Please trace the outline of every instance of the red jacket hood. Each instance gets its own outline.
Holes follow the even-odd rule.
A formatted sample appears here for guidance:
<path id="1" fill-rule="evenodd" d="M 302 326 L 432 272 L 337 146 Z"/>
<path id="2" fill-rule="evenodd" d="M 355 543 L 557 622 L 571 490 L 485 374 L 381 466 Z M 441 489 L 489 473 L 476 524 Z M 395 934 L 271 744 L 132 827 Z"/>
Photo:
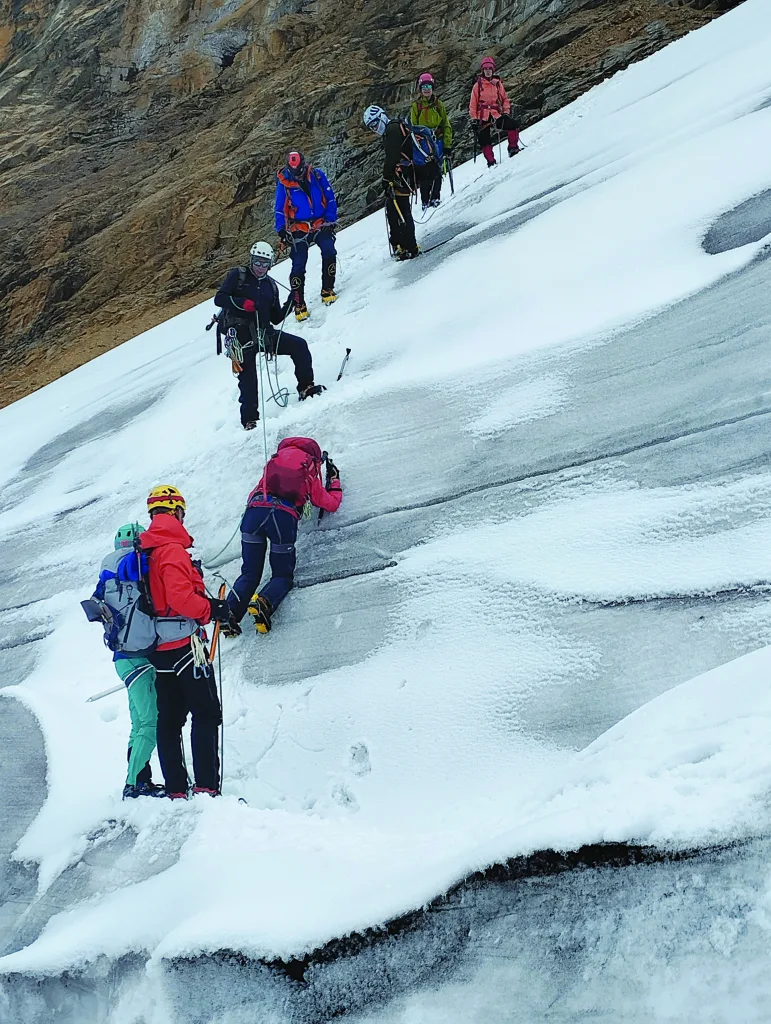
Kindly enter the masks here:
<path id="1" fill-rule="evenodd" d="M 182 523 L 173 515 L 162 514 L 154 516 L 148 529 L 140 535 L 140 545 L 145 550 L 150 550 L 168 544 L 178 544 L 187 549 L 193 545 L 193 539 L 189 534 Z"/>

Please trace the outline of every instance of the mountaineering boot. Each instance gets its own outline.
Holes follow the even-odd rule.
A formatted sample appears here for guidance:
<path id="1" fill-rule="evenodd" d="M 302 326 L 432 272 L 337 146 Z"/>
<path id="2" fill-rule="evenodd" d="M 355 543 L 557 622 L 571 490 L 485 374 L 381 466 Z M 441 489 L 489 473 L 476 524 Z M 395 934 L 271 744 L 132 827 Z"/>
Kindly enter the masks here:
<path id="1" fill-rule="evenodd" d="M 243 424 L 243 429 L 248 431 L 257 428 L 257 421 L 249 421 Z"/>
<path id="2" fill-rule="evenodd" d="M 302 401 L 310 397 L 313 397 L 320 394 L 327 389 L 322 385 L 317 385 L 312 382 L 310 384 L 304 387 L 298 386 L 298 390 L 299 400 Z"/>
<path id="3" fill-rule="evenodd" d="M 135 798 L 143 796 L 156 797 L 163 797 L 166 795 L 164 787 L 150 782 L 142 782 L 134 785 L 127 784 L 123 790 L 122 799 Z"/>
<path id="4" fill-rule="evenodd" d="M 420 249 L 418 246 L 415 250 L 411 250 L 402 248 L 397 248 L 396 258 L 400 261 L 404 261 L 416 258 L 420 255 Z"/>
<path id="5" fill-rule="evenodd" d="M 187 800 L 188 796 L 187 792 L 166 792 L 165 795 L 168 799 L 173 800 Z"/>
<path id="6" fill-rule="evenodd" d="M 260 633 L 268 633 L 271 628 L 271 614 L 272 610 L 268 601 L 259 594 L 255 594 L 252 599 L 248 607 L 248 612 L 254 617 L 256 631 Z"/>
<path id="7" fill-rule="evenodd" d="M 432 204 L 429 202 L 426 202 L 422 203 L 422 212 L 426 212 Z"/>
<path id="8" fill-rule="evenodd" d="M 334 288 L 329 288 L 327 289 L 321 289 L 321 295 L 322 303 L 326 305 L 332 304 L 337 300 L 337 296 Z"/>
<path id="9" fill-rule="evenodd" d="M 508 145 L 508 156 L 512 157 L 518 154 L 521 150 L 519 144 Z"/>
<path id="10" fill-rule="evenodd" d="M 434 208 L 438 208 L 441 204 L 441 200 L 439 199 L 435 199 L 431 201 L 429 205 Z"/>
<path id="11" fill-rule="evenodd" d="M 218 791 L 213 789 L 204 787 L 194 786 L 192 790 L 193 795 L 203 794 L 207 794 L 212 797 L 216 797 L 220 795 Z"/>
<path id="12" fill-rule="evenodd" d="M 304 275 L 297 274 L 290 276 L 290 289 L 295 311 L 295 320 L 302 321 L 309 317 L 309 313 L 304 298 Z"/>

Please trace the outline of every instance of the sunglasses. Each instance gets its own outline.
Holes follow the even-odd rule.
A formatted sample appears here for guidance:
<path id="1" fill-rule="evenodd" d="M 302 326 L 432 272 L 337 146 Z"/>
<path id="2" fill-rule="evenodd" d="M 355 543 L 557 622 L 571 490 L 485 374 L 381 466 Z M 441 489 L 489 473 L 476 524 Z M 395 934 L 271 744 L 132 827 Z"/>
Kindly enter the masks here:
<path id="1" fill-rule="evenodd" d="M 271 261 L 260 259 L 252 259 L 252 266 L 266 269 L 270 269 L 272 265 Z"/>

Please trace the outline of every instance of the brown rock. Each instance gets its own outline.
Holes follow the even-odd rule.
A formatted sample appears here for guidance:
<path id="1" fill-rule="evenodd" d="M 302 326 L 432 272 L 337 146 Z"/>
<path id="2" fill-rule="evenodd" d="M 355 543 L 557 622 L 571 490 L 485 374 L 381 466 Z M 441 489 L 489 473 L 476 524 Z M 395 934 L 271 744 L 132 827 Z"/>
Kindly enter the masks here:
<path id="1" fill-rule="evenodd" d="M 273 175 L 291 144 L 328 170 L 341 202 L 344 223 L 367 211 L 379 173 L 379 146 L 360 124 L 361 110 L 375 100 L 394 113 L 406 112 L 417 72 L 430 67 L 455 121 L 458 159 L 470 153 L 467 111 L 468 93 L 481 54 L 493 52 L 526 124 L 535 122 L 620 68 L 706 21 L 738 0 L 716 0 L 711 10 L 697 10 L 698 0 L 677 8 L 656 0 L 563 0 L 556 13 L 550 0 L 515 5 L 497 0 L 460 5 L 440 0 L 425 8 L 400 0 L 109 0 L 102 5 L 75 1 L 57 21 L 57 0 L 22 0 L 0 7 L 0 276 L 0 355 L 15 385 L 0 396 L 2 405 L 206 296 L 256 236 L 272 239 Z"/>

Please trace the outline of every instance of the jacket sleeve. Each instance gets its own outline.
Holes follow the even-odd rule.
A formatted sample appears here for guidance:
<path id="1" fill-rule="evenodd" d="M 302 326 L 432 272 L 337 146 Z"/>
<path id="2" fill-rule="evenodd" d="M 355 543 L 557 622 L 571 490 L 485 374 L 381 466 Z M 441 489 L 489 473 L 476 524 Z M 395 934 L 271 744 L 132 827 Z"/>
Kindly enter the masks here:
<path id="1" fill-rule="evenodd" d="M 412 124 L 418 124 L 419 114 L 417 100 L 411 104 L 409 115 L 409 119 Z"/>
<path id="2" fill-rule="evenodd" d="M 284 186 L 277 178 L 274 207 L 275 221 L 275 229 L 278 234 L 286 228 L 286 218 L 284 212 L 284 207 L 286 195 L 286 191 Z"/>
<path id="3" fill-rule="evenodd" d="M 480 89 L 479 82 L 476 82 L 472 88 L 469 106 L 469 112 L 472 120 L 479 120 L 479 93 Z"/>
<path id="4" fill-rule="evenodd" d="M 167 545 L 163 550 L 158 568 L 162 579 L 169 608 L 174 614 L 194 619 L 201 624 L 209 623 L 211 616 L 211 608 L 209 600 L 196 590 L 194 579 L 194 571 L 190 557 L 180 545 Z"/>
<path id="5" fill-rule="evenodd" d="M 285 314 L 280 303 L 278 285 L 270 278 L 272 288 L 272 301 L 269 316 L 270 320 L 274 325 L 285 319 Z"/>
<path id="6" fill-rule="evenodd" d="M 499 82 L 498 86 L 499 90 L 499 97 L 501 101 L 502 112 L 507 115 L 510 113 L 511 105 L 504 86 L 502 82 Z"/>
<path id="7" fill-rule="evenodd" d="M 233 291 L 237 288 L 238 278 L 238 270 L 234 268 L 229 271 L 220 288 L 216 293 L 214 299 L 214 303 L 219 307 L 229 307 L 235 304 L 231 300 Z"/>
<path id="8" fill-rule="evenodd" d="M 383 137 L 385 150 L 385 156 L 383 174 L 383 178 L 388 181 L 393 181 L 396 173 L 396 167 L 401 157 L 402 137 L 402 131 L 397 121 L 391 121 L 387 126 Z"/>
<path id="9" fill-rule="evenodd" d="M 342 501 L 342 487 L 339 478 L 331 482 L 329 492 L 326 489 L 318 478 L 314 478 L 311 482 L 310 493 L 310 501 L 315 507 L 320 508 L 331 513 L 337 511 Z"/>
<path id="10" fill-rule="evenodd" d="M 439 101 L 439 110 L 442 118 L 438 129 L 442 134 L 443 141 L 445 150 L 451 149 L 453 137 L 452 127 L 448 117 L 446 108 L 443 102 Z"/>
<path id="11" fill-rule="evenodd" d="M 324 216 L 327 223 L 333 223 L 337 221 L 338 215 L 337 200 L 333 189 L 327 177 L 324 172 L 317 169 L 319 177 L 319 183 L 327 201 L 327 205 Z"/>

